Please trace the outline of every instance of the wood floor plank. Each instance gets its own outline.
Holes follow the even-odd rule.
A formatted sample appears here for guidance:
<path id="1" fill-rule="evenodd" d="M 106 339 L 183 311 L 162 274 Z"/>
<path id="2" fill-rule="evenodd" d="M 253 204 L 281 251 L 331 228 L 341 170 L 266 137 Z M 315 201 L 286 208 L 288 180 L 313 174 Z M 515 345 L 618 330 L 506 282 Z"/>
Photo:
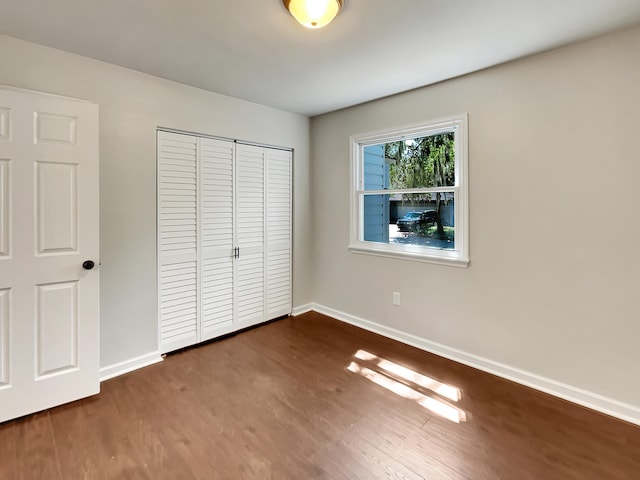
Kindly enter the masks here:
<path id="1" fill-rule="evenodd" d="M 15 479 L 20 480 L 45 479 L 62 480 L 58 456 L 48 411 L 22 418 L 16 422 L 16 452 L 17 462 Z"/>
<path id="2" fill-rule="evenodd" d="M 368 441 L 387 453 L 412 472 L 426 478 L 433 479 L 450 479 L 455 477 L 455 471 L 446 463 L 441 461 L 432 449 L 423 449 L 422 437 L 428 434 L 420 434 L 418 429 L 395 418 L 393 410 L 388 412 L 364 417 L 353 426 L 359 438 Z M 407 401 L 406 408 L 421 408 Z"/>
<path id="3" fill-rule="evenodd" d="M 140 461 L 140 456 L 131 438 L 130 425 L 120 421 L 107 396 L 96 396 L 50 410 L 51 422 L 54 429 L 62 476 L 65 480 L 70 478 L 87 480 L 116 479 L 152 479 L 144 463 Z"/>
<path id="4" fill-rule="evenodd" d="M 375 480 L 379 479 L 440 480 L 565 480 L 638 480 L 640 469 L 640 428 L 312 312 L 272 323 L 168 356 L 165 361 L 103 383 L 100 395 L 0 426 L 0 479 L 35 479 L 274 480 Z M 417 404 L 416 394 L 445 401 L 463 411 L 467 420 L 456 424 Z M 460 389 L 459 401 L 445 398 L 428 383 L 421 385 L 398 374 L 398 367 Z M 373 378 L 367 372 L 348 367 L 352 361 L 382 376 Z M 366 361 L 354 356 L 360 349 L 376 356 Z M 395 373 L 384 369 L 382 359 L 396 366 Z"/>
<path id="5" fill-rule="evenodd" d="M 133 435 L 154 478 L 224 478 L 223 475 L 233 476 L 227 464 L 221 464 L 217 469 L 215 465 L 216 458 L 226 448 L 219 422 L 191 396 L 192 388 L 186 388 L 179 376 L 174 376 L 166 371 L 160 371 L 148 376 L 130 376 L 125 383 L 117 379 L 111 383 L 115 404 L 125 422 L 135 425 Z M 148 400 L 143 405 L 139 400 L 139 391 L 145 391 Z"/>
<path id="6" fill-rule="evenodd" d="M 0 425 L 0 479 L 10 479 L 17 478 L 17 466 L 16 437 L 17 429 L 16 422 L 7 422 Z"/>
<path id="7" fill-rule="evenodd" d="M 174 417 L 158 405 L 167 397 L 159 392 L 157 396 L 148 391 L 147 400 L 144 405 L 140 405 L 139 396 L 136 392 L 143 388 L 148 388 L 148 384 L 135 383 L 132 390 L 128 377 L 111 380 L 104 387 L 111 399 L 121 421 L 128 425 L 128 429 L 131 440 L 136 446 L 146 465 L 153 479 L 196 478 L 189 465 L 180 454 L 181 450 L 188 448 L 190 441 L 180 435 L 168 437 L 175 427 L 179 424 L 179 420 L 174 418 L 171 422 L 166 420 Z"/>

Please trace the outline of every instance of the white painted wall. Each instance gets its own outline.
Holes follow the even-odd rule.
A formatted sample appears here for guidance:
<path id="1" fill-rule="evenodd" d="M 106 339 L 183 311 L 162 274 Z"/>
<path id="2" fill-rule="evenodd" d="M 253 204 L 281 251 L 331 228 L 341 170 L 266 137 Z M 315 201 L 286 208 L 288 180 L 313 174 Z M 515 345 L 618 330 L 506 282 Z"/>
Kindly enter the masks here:
<path id="1" fill-rule="evenodd" d="M 636 29 L 550 52 L 393 97 L 313 118 L 311 125 L 314 238 L 314 298 L 317 304 L 501 364 L 637 407 L 640 413 L 640 198 L 637 193 L 640 176 L 640 29 Z M 470 268 L 464 269 L 349 253 L 349 145 L 349 135 L 390 128 L 465 112 L 469 113 L 470 151 Z M 402 306 L 392 307 L 392 291 L 401 292 Z"/>
<path id="2" fill-rule="evenodd" d="M 156 127 L 160 126 L 294 148 L 295 191 L 294 244 L 294 305 L 305 304 L 312 300 L 309 279 L 310 212 L 309 121 L 304 117 L 171 82 L 123 68 L 0 35 L 0 83 L 13 86 L 85 99 L 100 104 L 100 164 L 101 318 L 101 364 L 104 368 L 157 350 L 156 233 L 156 154 L 155 149 Z"/>

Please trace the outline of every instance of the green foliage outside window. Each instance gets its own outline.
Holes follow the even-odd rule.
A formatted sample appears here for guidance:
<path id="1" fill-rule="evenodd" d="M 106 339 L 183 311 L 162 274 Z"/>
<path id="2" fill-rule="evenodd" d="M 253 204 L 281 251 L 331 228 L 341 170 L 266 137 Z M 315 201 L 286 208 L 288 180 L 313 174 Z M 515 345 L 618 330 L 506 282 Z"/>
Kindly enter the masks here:
<path id="1" fill-rule="evenodd" d="M 440 134 L 410 140 L 385 143 L 385 158 L 393 160 L 389 168 L 389 189 L 404 189 L 428 187 L 455 186 L 455 153 L 454 132 L 448 132 Z"/>
<path id="2" fill-rule="evenodd" d="M 388 143 L 384 145 L 386 158 L 392 161 L 389 166 L 389 189 L 432 188 L 436 187 L 455 186 L 455 144 L 453 131 L 430 136 Z M 447 234 L 440 218 L 440 207 L 448 202 L 445 193 L 441 193 L 402 194 L 402 202 L 430 202 L 435 200 L 435 209 L 438 214 L 436 221 L 436 232 L 424 232 L 428 235 L 435 233 L 441 238 L 445 238 Z"/>

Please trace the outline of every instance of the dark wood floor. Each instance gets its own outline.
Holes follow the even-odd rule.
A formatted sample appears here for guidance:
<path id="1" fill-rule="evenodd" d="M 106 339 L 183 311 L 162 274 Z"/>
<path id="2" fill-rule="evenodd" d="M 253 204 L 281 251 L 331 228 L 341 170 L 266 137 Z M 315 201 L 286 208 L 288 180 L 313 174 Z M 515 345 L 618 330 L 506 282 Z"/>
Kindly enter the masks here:
<path id="1" fill-rule="evenodd" d="M 164 362 L 103 383 L 101 395 L 0 425 L 0 479 L 57 480 L 94 479 L 366 479 L 581 479 L 640 479 L 640 428 L 605 416 L 311 312 L 298 317 L 282 320 L 206 345 L 168 356 Z M 435 386 L 423 383 L 418 376 L 399 383 L 398 369 L 389 366 L 400 365 L 461 390 L 461 399 L 457 402 L 434 393 Z M 426 398 L 440 400 L 452 411 L 464 414 L 466 421 L 458 424 L 432 413 L 417 401 Z M 391 383 L 400 396 L 378 384 Z"/>

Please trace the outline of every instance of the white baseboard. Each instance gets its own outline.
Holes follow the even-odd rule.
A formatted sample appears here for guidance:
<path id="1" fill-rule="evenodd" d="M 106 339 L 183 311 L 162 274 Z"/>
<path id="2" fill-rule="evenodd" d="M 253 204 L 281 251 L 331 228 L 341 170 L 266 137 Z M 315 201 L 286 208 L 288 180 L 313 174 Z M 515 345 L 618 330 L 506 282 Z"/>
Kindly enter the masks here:
<path id="1" fill-rule="evenodd" d="M 303 314 L 311 311 L 314 310 L 314 304 L 311 303 L 303 305 L 294 307 L 292 311 L 292 315 L 295 316 Z"/>
<path id="2" fill-rule="evenodd" d="M 132 359 L 108 366 L 100 368 L 100 380 L 101 382 L 115 377 L 162 361 L 163 359 L 160 352 L 156 351 Z"/>
<path id="3" fill-rule="evenodd" d="M 311 309 L 336 319 L 362 328 L 454 361 L 498 376 L 563 399 L 640 426 L 640 407 L 628 404 L 588 391 L 528 372 L 488 359 L 453 348 L 383 325 L 360 318 L 331 308 L 316 304 L 311 304 Z"/>

